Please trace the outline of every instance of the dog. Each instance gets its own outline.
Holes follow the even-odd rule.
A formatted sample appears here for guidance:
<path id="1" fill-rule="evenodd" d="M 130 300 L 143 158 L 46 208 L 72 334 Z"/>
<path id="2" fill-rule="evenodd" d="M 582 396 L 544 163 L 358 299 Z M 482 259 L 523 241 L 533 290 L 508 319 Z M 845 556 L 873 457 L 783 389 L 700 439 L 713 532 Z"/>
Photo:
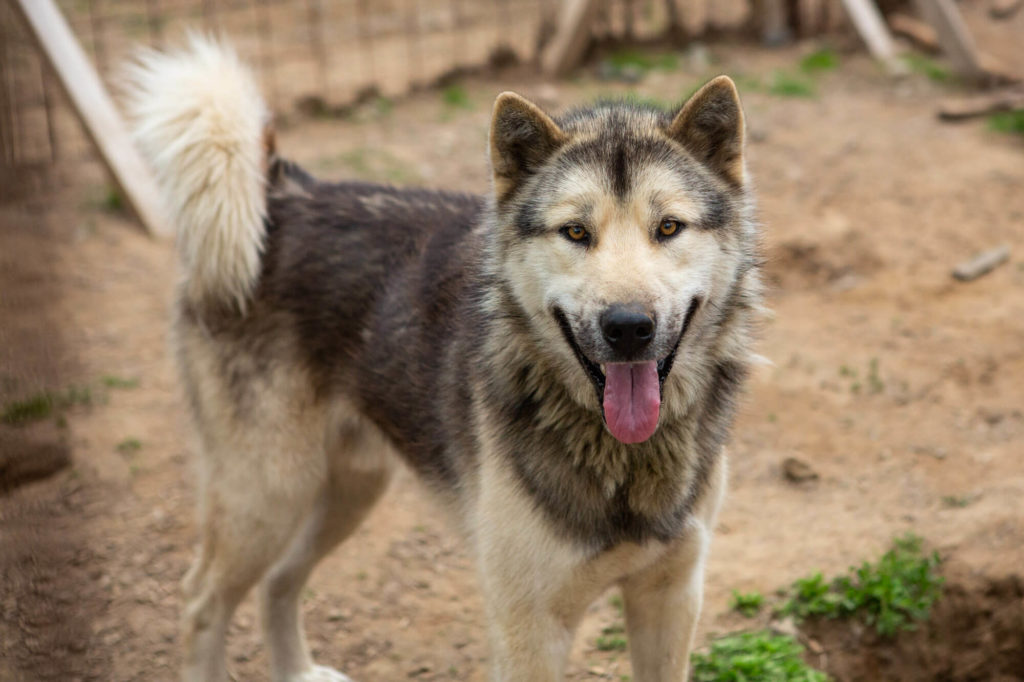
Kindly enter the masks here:
<path id="1" fill-rule="evenodd" d="M 553 117 L 516 93 L 502 93 L 495 102 L 488 140 L 493 191 L 485 197 L 353 182 L 323 183 L 278 154 L 265 130 L 269 115 L 252 75 L 228 46 L 196 37 L 182 51 L 143 53 L 130 70 L 128 104 L 139 146 L 152 164 L 176 223 L 182 275 L 172 327 L 178 367 L 199 440 L 200 552 L 183 582 L 183 680 L 225 681 L 225 634 L 234 609 L 257 583 L 273 681 L 338 682 L 349 677 L 312 661 L 302 631 L 298 596 L 317 562 L 354 531 L 383 492 L 400 461 L 416 472 L 472 547 L 485 600 L 492 679 L 498 682 L 561 681 L 573 635 L 586 607 L 610 587 L 621 587 L 636 682 L 682 682 L 702 602 L 704 566 L 727 475 L 723 447 L 749 366 L 762 298 L 758 227 L 744 159 L 744 119 L 736 87 L 725 75 L 712 80 L 673 112 L 630 102 L 603 102 Z"/>

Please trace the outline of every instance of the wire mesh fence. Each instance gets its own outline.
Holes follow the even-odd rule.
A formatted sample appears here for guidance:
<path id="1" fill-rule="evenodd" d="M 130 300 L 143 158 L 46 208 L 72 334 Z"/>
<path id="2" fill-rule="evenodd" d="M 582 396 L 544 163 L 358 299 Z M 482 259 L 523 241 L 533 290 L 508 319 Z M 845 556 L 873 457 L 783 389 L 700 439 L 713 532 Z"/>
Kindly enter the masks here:
<path id="1" fill-rule="evenodd" d="M 533 61 L 553 29 L 561 0 L 58 0 L 59 8 L 103 79 L 117 93 L 117 69 L 140 44 L 162 47 L 180 44 L 190 31 L 228 38 L 245 60 L 256 67 L 272 108 L 281 113 L 297 107 L 332 110 L 373 95 L 394 96 L 436 81 L 448 74 L 499 61 Z M 25 169 L 44 168 L 58 160 L 82 158 L 92 153 L 55 80 L 48 71 L 7 0 L 0 0 L 0 165 L 22 176 Z M 760 0 L 608 0 L 600 12 L 593 31 L 599 39 L 642 40 L 667 35 L 688 38 L 735 29 L 748 23 Z M 824 8 L 839 0 L 815 0 Z"/>

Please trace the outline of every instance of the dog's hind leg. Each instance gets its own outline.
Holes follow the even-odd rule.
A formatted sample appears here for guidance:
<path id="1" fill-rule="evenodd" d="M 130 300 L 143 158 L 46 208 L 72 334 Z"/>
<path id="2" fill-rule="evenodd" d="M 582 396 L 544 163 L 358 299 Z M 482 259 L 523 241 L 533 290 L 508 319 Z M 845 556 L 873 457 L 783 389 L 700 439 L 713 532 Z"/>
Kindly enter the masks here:
<path id="1" fill-rule="evenodd" d="M 190 368 L 205 378 L 190 383 L 202 445 L 199 459 L 200 553 L 183 583 L 184 605 L 182 621 L 183 679 L 189 682 L 221 682 L 226 679 L 225 636 L 233 612 L 246 593 L 284 553 L 328 481 L 328 466 L 325 440 L 327 411 L 310 397 L 306 388 L 284 367 L 275 375 L 253 373 L 244 393 L 233 388 L 217 370 L 219 359 L 200 348 L 192 351 Z M 246 359 L 236 352 L 237 364 Z"/>
<path id="2" fill-rule="evenodd" d="M 236 607 L 251 587 L 282 553 L 305 515 L 319 488 L 315 476 L 305 475 L 298 479 L 285 476 L 275 482 L 269 471 L 250 469 L 255 462 L 280 459 L 268 452 L 261 459 L 235 452 L 239 465 L 232 467 L 215 467 L 205 475 L 201 517 L 201 543 L 199 556 L 183 583 L 185 604 L 182 627 L 184 649 L 183 678 L 187 682 L 221 682 L 227 678 L 224 656 L 226 631 Z M 217 458 L 222 462 L 230 458 L 219 452 Z"/>
<path id="3" fill-rule="evenodd" d="M 274 682 L 344 682 L 350 679 L 330 668 L 313 664 L 303 632 L 300 608 L 300 593 L 316 564 L 333 548 L 354 531 L 386 488 L 392 472 L 393 459 L 382 439 L 372 427 L 362 425 L 356 420 L 347 420 L 341 429 L 339 441 L 329 447 L 332 454 L 327 485 L 285 555 L 270 569 L 261 587 L 263 624 L 269 648 Z"/>

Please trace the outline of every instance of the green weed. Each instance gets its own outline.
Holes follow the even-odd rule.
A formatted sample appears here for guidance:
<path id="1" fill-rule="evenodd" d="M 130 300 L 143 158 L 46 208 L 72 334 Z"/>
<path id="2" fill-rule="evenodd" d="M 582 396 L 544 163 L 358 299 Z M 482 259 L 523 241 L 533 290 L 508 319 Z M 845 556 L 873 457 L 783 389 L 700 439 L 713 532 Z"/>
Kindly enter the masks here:
<path id="1" fill-rule="evenodd" d="M 4 406 L 2 417 L 3 422 L 12 425 L 21 425 L 45 419 L 64 409 L 80 405 L 91 405 L 93 401 L 91 389 L 87 386 L 73 386 L 59 392 L 44 391 L 20 400 L 13 401 Z"/>
<path id="2" fill-rule="evenodd" d="M 472 109 L 473 105 L 468 92 L 462 85 L 454 84 L 444 88 L 441 93 L 443 102 L 449 107 L 463 109 Z"/>
<path id="3" fill-rule="evenodd" d="M 8 424 L 19 425 L 44 419 L 50 416 L 54 409 L 54 396 L 46 391 L 21 400 L 12 401 L 5 406 L 3 413 L 3 421 Z"/>
<path id="4" fill-rule="evenodd" d="M 759 76 L 751 74 L 736 74 L 733 79 L 740 92 L 760 91 L 763 87 L 764 84 Z"/>
<path id="5" fill-rule="evenodd" d="M 737 590 L 732 590 L 732 596 L 730 602 L 730 608 L 749 618 L 755 616 L 760 610 L 763 604 L 764 598 L 759 592 L 742 593 Z"/>
<path id="6" fill-rule="evenodd" d="M 809 80 L 801 76 L 784 71 L 776 71 L 772 76 L 768 90 L 770 94 L 787 97 L 805 97 L 807 98 L 816 96 L 816 90 L 814 84 Z"/>
<path id="7" fill-rule="evenodd" d="M 837 53 L 830 48 L 823 48 L 803 57 L 800 62 L 800 70 L 807 74 L 837 69 L 840 63 L 840 59 Z"/>
<path id="8" fill-rule="evenodd" d="M 1024 136 L 1024 108 L 1007 112 L 999 112 L 991 115 L 988 119 L 988 124 L 991 129 L 997 132 Z"/>
<path id="9" fill-rule="evenodd" d="M 799 618 L 814 616 L 830 618 L 845 617 L 858 617 L 884 637 L 890 637 L 902 630 L 914 630 L 918 621 L 927 620 L 932 604 L 939 598 L 943 579 L 936 571 L 940 562 L 937 552 L 927 556 L 922 553 L 920 538 L 910 534 L 894 541 L 893 547 L 875 564 L 864 562 L 859 568 L 851 567 L 848 574 L 826 583 L 821 572 L 793 583 L 790 599 L 781 607 L 781 612 Z"/>
<path id="10" fill-rule="evenodd" d="M 694 653 L 691 658 L 693 669 L 691 679 L 695 682 L 747 682 L 760 681 L 783 682 L 825 682 L 829 679 L 825 674 L 808 666 L 802 658 L 803 648 L 796 640 L 789 636 L 776 634 L 764 630 L 728 635 L 713 642 L 708 653 Z"/>
<path id="11" fill-rule="evenodd" d="M 944 506 L 952 508 L 963 508 L 968 506 L 975 499 L 975 495 L 966 494 L 964 495 L 946 495 L 941 498 Z"/>
<path id="12" fill-rule="evenodd" d="M 109 186 L 103 199 L 102 206 L 105 210 L 113 212 L 121 212 L 124 208 L 124 200 L 119 190 L 113 186 Z"/>
<path id="13" fill-rule="evenodd" d="M 904 61 L 912 71 L 923 75 L 935 82 L 940 83 L 947 83 L 953 80 L 953 75 L 951 71 L 933 59 L 923 55 L 913 53 L 903 56 Z"/>
<path id="14" fill-rule="evenodd" d="M 596 648 L 600 651 L 626 651 L 628 646 L 626 638 L 620 634 L 613 634 L 609 635 L 604 635 L 597 637 L 595 644 Z"/>
<path id="15" fill-rule="evenodd" d="M 134 377 L 128 378 L 122 377 L 115 375 L 103 375 L 100 380 L 103 385 L 108 388 L 119 389 L 133 389 L 139 386 L 139 379 Z"/>
<path id="16" fill-rule="evenodd" d="M 670 53 L 652 53 L 633 50 L 619 50 L 607 56 L 605 62 L 616 71 L 620 71 L 624 69 L 636 69 L 644 72 L 655 70 L 676 70 L 679 65 L 679 60 L 677 55 Z"/>
<path id="17" fill-rule="evenodd" d="M 123 455 L 130 455 L 138 452 L 142 447 L 141 442 L 136 438 L 127 438 L 119 443 L 116 447 L 116 450 Z"/>
<path id="18" fill-rule="evenodd" d="M 874 394 L 881 393 L 884 389 L 885 385 L 883 381 L 881 380 L 879 372 L 879 360 L 877 357 L 873 357 L 869 362 L 869 369 L 867 379 L 870 392 Z"/>

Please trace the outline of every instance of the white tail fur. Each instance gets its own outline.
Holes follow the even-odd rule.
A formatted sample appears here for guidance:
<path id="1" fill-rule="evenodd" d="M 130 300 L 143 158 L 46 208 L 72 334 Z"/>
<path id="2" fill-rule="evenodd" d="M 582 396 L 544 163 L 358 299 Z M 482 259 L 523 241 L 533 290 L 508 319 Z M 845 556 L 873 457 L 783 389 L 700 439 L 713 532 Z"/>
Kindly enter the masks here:
<path id="1" fill-rule="evenodd" d="M 144 51 L 127 68 L 126 102 L 139 146 L 154 168 L 178 228 L 177 241 L 185 275 L 184 294 L 191 301 L 198 304 L 210 302 L 233 304 L 244 312 L 260 273 L 261 256 L 265 234 L 264 219 L 266 207 L 262 134 L 269 115 L 252 74 L 231 49 L 215 41 L 192 36 L 186 49 L 175 52 Z"/>

